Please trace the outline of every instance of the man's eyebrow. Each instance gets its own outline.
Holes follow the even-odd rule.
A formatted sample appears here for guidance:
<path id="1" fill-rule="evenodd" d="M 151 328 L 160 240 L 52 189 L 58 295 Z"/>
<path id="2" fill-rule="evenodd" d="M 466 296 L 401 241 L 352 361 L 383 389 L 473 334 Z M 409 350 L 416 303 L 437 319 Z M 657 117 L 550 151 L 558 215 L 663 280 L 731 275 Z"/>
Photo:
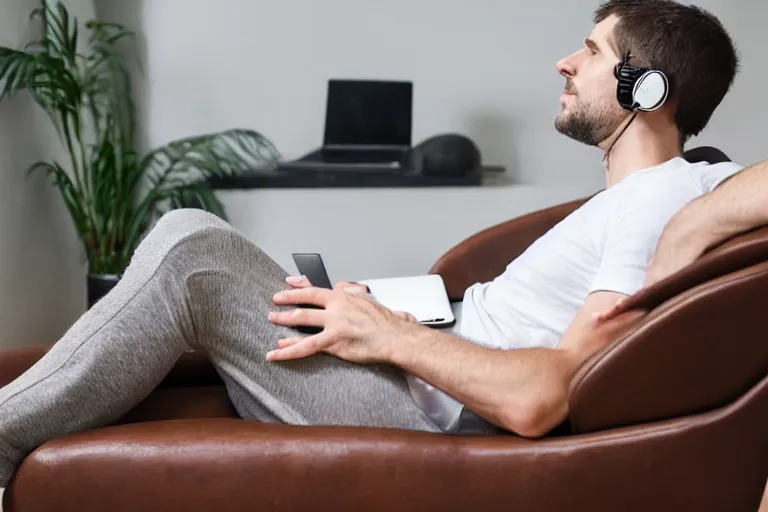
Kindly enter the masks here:
<path id="1" fill-rule="evenodd" d="M 590 38 L 586 38 L 584 42 L 586 46 L 595 51 L 601 51 L 600 47 L 594 40 Z"/>

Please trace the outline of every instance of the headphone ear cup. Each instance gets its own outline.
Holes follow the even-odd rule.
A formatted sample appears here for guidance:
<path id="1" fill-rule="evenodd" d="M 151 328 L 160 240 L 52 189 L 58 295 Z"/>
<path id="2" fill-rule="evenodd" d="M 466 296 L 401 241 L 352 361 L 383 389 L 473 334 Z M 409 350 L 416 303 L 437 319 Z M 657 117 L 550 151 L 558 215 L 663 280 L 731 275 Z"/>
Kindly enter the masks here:
<path id="1" fill-rule="evenodd" d="M 633 99 L 639 110 L 650 112 L 659 109 L 665 102 L 667 98 L 669 89 L 668 80 L 665 74 L 657 70 L 648 70 L 638 79 L 634 85 L 633 92 Z"/>
<path id="2" fill-rule="evenodd" d="M 626 64 L 618 64 L 614 72 L 617 79 L 617 100 L 621 107 L 629 111 L 639 110 L 648 112 L 656 110 L 664 104 L 667 98 L 669 90 L 669 83 L 665 74 L 660 71 L 637 67 Z"/>
<path id="3" fill-rule="evenodd" d="M 624 65 L 619 64 L 615 70 L 615 74 L 617 78 L 617 99 L 620 106 L 629 111 L 633 111 L 637 108 L 635 94 L 635 87 L 638 80 L 646 73 L 645 69 L 624 64 Z"/>

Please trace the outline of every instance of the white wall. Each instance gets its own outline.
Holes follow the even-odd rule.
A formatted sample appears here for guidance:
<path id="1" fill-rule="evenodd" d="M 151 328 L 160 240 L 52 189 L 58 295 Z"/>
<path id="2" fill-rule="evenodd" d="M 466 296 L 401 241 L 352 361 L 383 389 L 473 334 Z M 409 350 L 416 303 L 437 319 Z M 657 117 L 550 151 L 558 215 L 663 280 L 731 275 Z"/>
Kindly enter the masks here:
<path id="1" fill-rule="evenodd" d="M 24 170 L 35 161 L 61 156 L 59 144 L 48 120 L 27 96 L 23 94 L 14 99 L 0 103 L 0 348 L 53 343 L 85 308 L 84 276 L 74 230 L 59 196 L 42 175 L 34 174 L 27 179 Z M 36 36 L 33 26 L 28 23 L 29 11 L 39 3 L 33 0 L 4 2 L 0 25 L 0 45 L 18 48 Z"/>
<path id="2" fill-rule="evenodd" d="M 604 185 L 597 151 L 561 137 L 552 127 L 564 81 L 553 64 L 579 46 L 592 27 L 592 9 L 601 2 L 480 0 L 390 0 L 386 2 L 362 2 L 355 0 L 260 0 L 186 0 L 140 1 L 96 0 L 101 17 L 127 21 L 139 30 L 144 76 L 141 105 L 146 141 L 153 146 L 186 135 L 237 126 L 255 128 L 271 138 L 288 158 L 319 146 L 322 134 L 326 80 L 331 77 L 408 79 L 415 82 L 414 142 L 443 131 L 462 131 L 477 140 L 488 163 L 504 165 L 514 183 L 473 189 L 411 189 L 263 190 L 221 193 L 234 224 L 281 263 L 293 270 L 289 254 L 293 250 L 321 251 L 335 279 L 422 272 L 449 246 L 478 229 L 513 216 L 596 191 Z M 732 92 L 697 143 L 717 145 L 741 163 L 752 163 L 768 156 L 756 134 L 762 133 L 768 106 L 760 100 L 766 80 L 762 30 L 768 4 L 760 0 L 704 0 L 698 3 L 716 12 L 739 43 L 745 68 Z M 437 219 L 424 230 L 426 215 Z"/>

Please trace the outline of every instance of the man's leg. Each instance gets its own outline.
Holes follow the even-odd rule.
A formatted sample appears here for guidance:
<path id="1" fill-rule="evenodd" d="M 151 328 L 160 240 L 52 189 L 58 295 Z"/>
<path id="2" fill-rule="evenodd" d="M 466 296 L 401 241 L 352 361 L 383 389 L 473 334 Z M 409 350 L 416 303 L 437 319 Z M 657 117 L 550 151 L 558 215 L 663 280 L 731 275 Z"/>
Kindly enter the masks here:
<path id="1" fill-rule="evenodd" d="M 359 366 L 322 354 L 303 360 L 278 363 L 266 362 L 265 355 L 279 338 L 296 332 L 267 322 L 268 311 L 276 309 L 270 297 L 284 287 L 285 272 L 271 259 L 218 218 L 198 210 L 178 210 L 164 216 L 139 247 L 118 286 L 78 320 L 40 361 L 16 380 L 0 390 L 0 487 L 4 486 L 21 460 L 37 446 L 55 437 L 112 423 L 147 396 L 169 371 L 182 352 L 192 347 L 208 355 L 224 380 L 235 407 L 243 417 L 300 424 L 357 425 L 384 426 L 432 431 L 438 430 L 411 399 L 400 371 L 387 366 Z"/>
<path id="2" fill-rule="evenodd" d="M 279 362 L 266 361 L 266 353 L 275 348 L 278 339 L 298 335 L 294 329 L 275 325 L 267 321 L 269 312 L 293 307 L 276 307 L 271 300 L 275 292 L 289 288 L 285 282 L 286 272 L 262 251 L 222 222 L 222 230 L 216 237 L 210 236 L 196 245 L 205 249 L 195 257 L 197 270 L 186 275 L 187 295 L 192 298 L 187 306 L 194 326 L 197 349 L 208 354 L 225 382 L 234 406 L 243 417 L 302 425 L 345 425 L 390 427 L 434 431 L 438 430 L 413 401 L 401 370 L 385 365 L 356 365 L 323 353 L 304 359 Z"/>

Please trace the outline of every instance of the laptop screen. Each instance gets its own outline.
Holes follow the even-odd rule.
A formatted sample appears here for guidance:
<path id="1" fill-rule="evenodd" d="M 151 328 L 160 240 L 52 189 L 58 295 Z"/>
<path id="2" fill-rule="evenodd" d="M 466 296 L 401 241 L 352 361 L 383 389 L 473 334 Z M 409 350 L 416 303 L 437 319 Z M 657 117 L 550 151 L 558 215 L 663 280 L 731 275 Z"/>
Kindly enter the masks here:
<path id="1" fill-rule="evenodd" d="M 332 79 L 328 84 L 324 145 L 362 145 L 411 146 L 412 102 L 413 82 L 392 81 L 344 80 Z"/>

